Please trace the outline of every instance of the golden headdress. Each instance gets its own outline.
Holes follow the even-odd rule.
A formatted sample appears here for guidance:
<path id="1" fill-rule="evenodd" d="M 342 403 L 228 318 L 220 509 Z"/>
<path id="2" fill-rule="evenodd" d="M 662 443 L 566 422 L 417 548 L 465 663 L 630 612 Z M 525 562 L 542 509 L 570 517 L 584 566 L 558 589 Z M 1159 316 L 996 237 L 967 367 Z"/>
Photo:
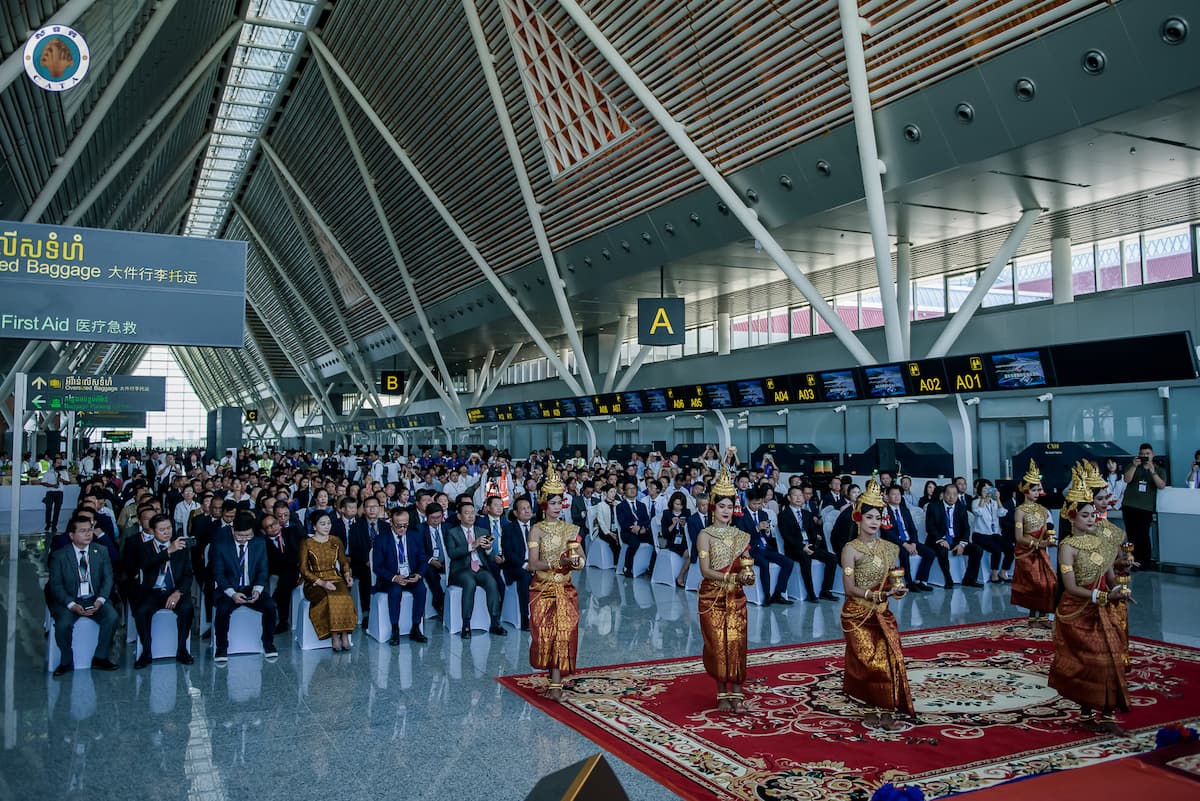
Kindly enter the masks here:
<path id="1" fill-rule="evenodd" d="M 1072 478 L 1071 483 L 1064 494 L 1064 505 L 1061 514 L 1069 516 L 1082 504 L 1090 504 L 1092 500 L 1092 492 L 1087 486 L 1081 466 L 1077 465 L 1072 468 Z"/>
<path id="2" fill-rule="evenodd" d="M 1106 480 L 1101 476 L 1098 468 L 1095 463 L 1088 459 L 1084 459 L 1079 463 L 1086 487 L 1092 489 L 1106 488 L 1108 485 Z"/>
<path id="3" fill-rule="evenodd" d="M 1027 489 L 1041 482 L 1042 476 L 1036 462 L 1031 458 L 1029 463 L 1029 467 L 1026 473 L 1023 477 L 1020 483 L 1022 490 Z"/>
<path id="4" fill-rule="evenodd" d="M 870 507 L 883 509 L 886 505 L 881 493 L 881 484 L 874 478 L 867 481 L 865 489 L 861 493 L 855 501 L 854 511 L 859 514 L 864 507 Z"/>
<path id="5" fill-rule="evenodd" d="M 565 488 L 559 475 L 551 462 L 546 468 L 546 477 L 542 485 L 540 492 L 540 497 L 543 502 L 554 495 L 561 495 L 565 493 Z"/>
<path id="6" fill-rule="evenodd" d="M 738 495 L 737 489 L 732 481 L 727 464 L 721 463 L 720 470 L 717 479 L 712 487 L 710 500 L 715 505 L 718 498 L 731 498 L 736 499 Z"/>

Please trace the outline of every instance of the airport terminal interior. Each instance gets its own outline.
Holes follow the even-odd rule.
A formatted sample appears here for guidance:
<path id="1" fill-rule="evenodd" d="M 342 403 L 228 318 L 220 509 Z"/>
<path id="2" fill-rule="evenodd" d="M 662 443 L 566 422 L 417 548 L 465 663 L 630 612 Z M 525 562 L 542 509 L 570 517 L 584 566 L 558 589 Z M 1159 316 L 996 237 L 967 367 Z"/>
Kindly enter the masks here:
<path id="1" fill-rule="evenodd" d="M 1200 158 L 1200 3 L 1173 0 L 0 0 L 0 663 L 4 671 L 0 799 L 255 801 L 284 798 L 826 800 L 1200 797 Z"/>

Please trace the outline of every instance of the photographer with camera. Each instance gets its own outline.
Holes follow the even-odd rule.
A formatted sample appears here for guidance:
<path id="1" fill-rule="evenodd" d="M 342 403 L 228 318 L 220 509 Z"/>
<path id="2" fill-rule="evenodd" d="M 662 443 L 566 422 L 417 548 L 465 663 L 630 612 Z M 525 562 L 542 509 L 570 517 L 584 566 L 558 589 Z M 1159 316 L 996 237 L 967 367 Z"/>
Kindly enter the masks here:
<path id="1" fill-rule="evenodd" d="M 1187 479 L 1186 487 L 1200 489 L 1200 449 L 1194 453 L 1193 463 Z"/>
<path id="2" fill-rule="evenodd" d="M 1014 544 L 1002 535 L 1000 523 L 1000 519 L 1008 514 L 1008 510 L 999 503 L 995 487 L 987 479 L 981 479 L 976 485 L 977 496 L 972 503 L 971 508 L 974 515 L 972 519 L 972 542 L 980 547 L 990 555 L 991 583 L 1011 582 L 1009 572 L 1013 568 L 1014 557 Z"/>
<path id="3" fill-rule="evenodd" d="M 1141 443 L 1138 456 L 1126 469 L 1124 475 L 1126 487 L 1122 505 L 1122 512 L 1128 538 L 1134 545 L 1134 560 L 1144 566 L 1149 566 L 1151 562 L 1151 548 L 1150 531 L 1156 508 L 1157 491 L 1166 487 L 1166 482 L 1154 462 L 1154 452 L 1150 443 Z"/>

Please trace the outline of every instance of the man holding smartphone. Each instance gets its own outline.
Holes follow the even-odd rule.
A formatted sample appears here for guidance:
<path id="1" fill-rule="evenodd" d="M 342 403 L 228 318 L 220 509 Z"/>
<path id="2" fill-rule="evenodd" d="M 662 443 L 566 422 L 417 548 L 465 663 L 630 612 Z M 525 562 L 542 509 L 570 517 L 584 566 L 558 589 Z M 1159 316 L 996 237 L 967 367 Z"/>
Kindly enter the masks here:
<path id="1" fill-rule="evenodd" d="M 74 623 L 81 617 L 89 617 L 100 626 L 95 654 L 91 664 L 94 669 L 113 671 L 119 668 L 107 658 L 118 623 L 118 616 L 109 601 L 113 587 L 113 573 L 107 549 L 93 543 L 93 522 L 85 516 L 76 515 L 66 524 L 71 547 L 60 548 L 52 553 L 49 564 L 49 609 L 54 622 L 54 635 L 61 654 L 60 663 L 52 673 L 57 678 L 73 670 L 74 660 L 72 646 Z"/>
<path id="2" fill-rule="evenodd" d="M 1154 463 L 1154 452 L 1150 443 L 1142 443 L 1139 447 L 1139 455 L 1124 472 L 1126 487 L 1122 505 L 1122 513 L 1129 541 L 1134 544 L 1134 560 L 1144 566 L 1150 566 L 1152 554 L 1150 532 L 1156 508 L 1157 491 L 1166 487 L 1166 481 Z"/>

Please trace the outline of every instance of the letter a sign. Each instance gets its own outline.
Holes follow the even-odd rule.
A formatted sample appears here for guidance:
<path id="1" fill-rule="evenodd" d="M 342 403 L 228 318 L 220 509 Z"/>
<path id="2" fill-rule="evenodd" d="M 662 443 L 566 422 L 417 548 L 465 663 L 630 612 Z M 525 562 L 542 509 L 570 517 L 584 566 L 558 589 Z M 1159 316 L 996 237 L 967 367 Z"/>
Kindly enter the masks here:
<path id="1" fill-rule="evenodd" d="M 645 345 L 668 345 L 683 344 L 685 340 L 685 311 L 683 298 L 638 298 L 638 343 Z"/>

